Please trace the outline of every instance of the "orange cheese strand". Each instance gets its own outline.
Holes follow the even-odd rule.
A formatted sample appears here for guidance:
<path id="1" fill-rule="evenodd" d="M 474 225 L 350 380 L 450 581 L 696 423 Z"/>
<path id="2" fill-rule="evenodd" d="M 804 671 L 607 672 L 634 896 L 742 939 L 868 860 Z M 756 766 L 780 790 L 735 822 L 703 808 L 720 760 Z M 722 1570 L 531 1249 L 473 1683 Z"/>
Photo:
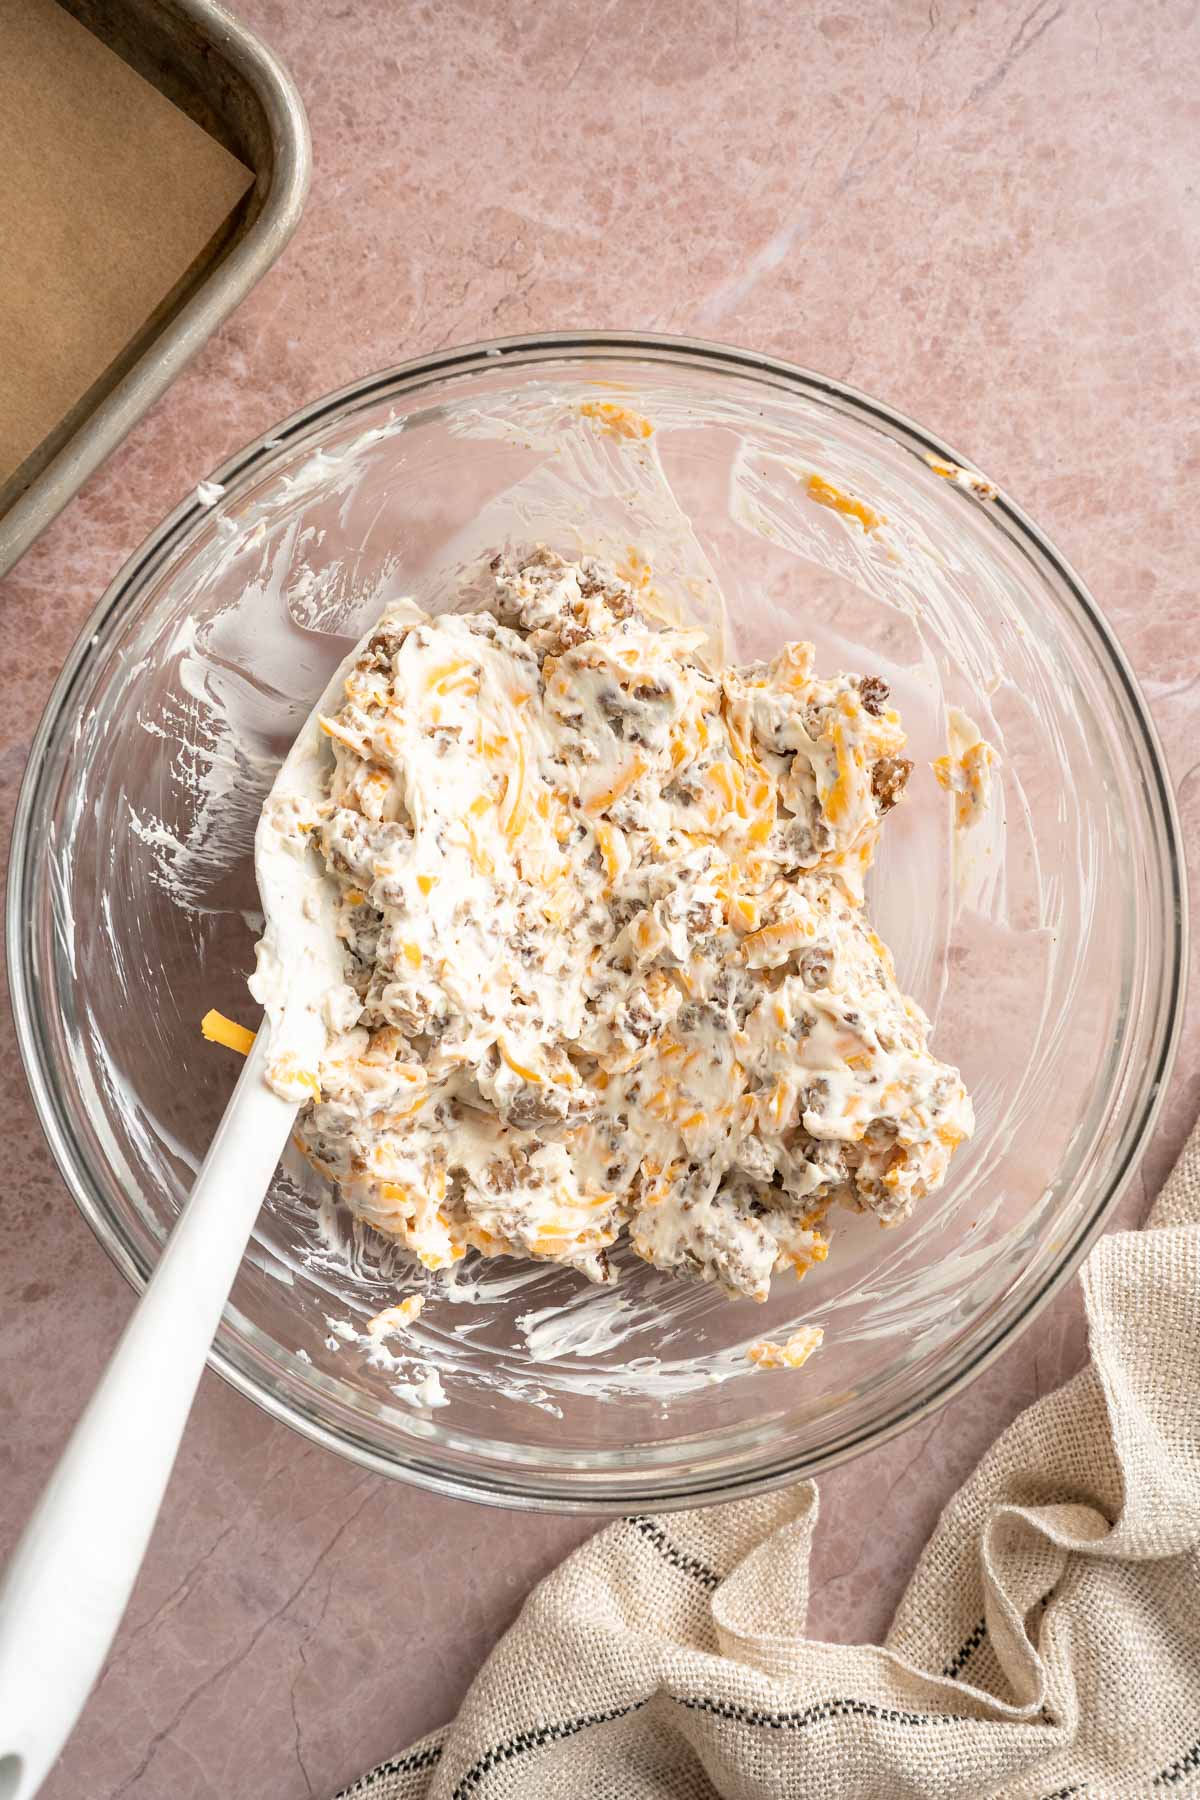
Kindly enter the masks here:
<path id="1" fill-rule="evenodd" d="M 821 1344 L 824 1334 L 821 1327 L 804 1326 L 780 1343 L 769 1340 L 759 1340 L 748 1347 L 746 1353 L 748 1360 L 760 1369 L 799 1369 Z"/>
<path id="2" fill-rule="evenodd" d="M 866 533 L 871 533 L 887 523 L 886 517 L 876 512 L 862 501 L 845 493 L 819 475 L 814 473 L 807 478 L 806 491 L 809 497 L 817 503 L 859 523 Z"/>
<path id="3" fill-rule="evenodd" d="M 650 421 L 628 408 L 610 402 L 588 401 L 581 404 L 579 410 L 581 416 L 595 420 L 611 436 L 628 440 L 648 439 L 653 433 L 653 427 Z"/>
<path id="4" fill-rule="evenodd" d="M 235 1051 L 244 1056 L 248 1055 L 257 1035 L 248 1028 L 230 1019 L 214 1009 L 210 1009 L 201 1020 L 201 1030 L 205 1039 Z"/>
<path id="5" fill-rule="evenodd" d="M 599 814 L 611 807 L 646 771 L 647 765 L 642 757 L 636 755 L 629 766 L 617 776 L 609 788 L 588 801 L 584 809 L 589 814 Z"/>

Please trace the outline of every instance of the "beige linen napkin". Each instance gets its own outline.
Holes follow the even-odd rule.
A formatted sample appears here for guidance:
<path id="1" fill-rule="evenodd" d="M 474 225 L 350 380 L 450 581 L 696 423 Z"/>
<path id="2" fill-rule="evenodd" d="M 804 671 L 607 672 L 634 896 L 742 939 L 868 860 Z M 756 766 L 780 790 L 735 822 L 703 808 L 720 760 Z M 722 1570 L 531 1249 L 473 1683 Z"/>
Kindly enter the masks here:
<path id="1" fill-rule="evenodd" d="M 1090 1333 L 1090 1366 L 1016 1419 L 942 1514 L 882 1647 L 829 1645 L 804 1638 L 809 1552 L 819 1507 L 814 1485 L 703 1511 L 627 1519 L 602 1531 L 539 1585 L 474 1682 L 456 1722 L 360 1779 L 343 1800 L 811 1800 L 927 1800 L 1200 1794 L 1200 1127 L 1195 1131 L 1142 1233 L 1117 1233 L 1096 1245 L 1081 1274 Z"/>

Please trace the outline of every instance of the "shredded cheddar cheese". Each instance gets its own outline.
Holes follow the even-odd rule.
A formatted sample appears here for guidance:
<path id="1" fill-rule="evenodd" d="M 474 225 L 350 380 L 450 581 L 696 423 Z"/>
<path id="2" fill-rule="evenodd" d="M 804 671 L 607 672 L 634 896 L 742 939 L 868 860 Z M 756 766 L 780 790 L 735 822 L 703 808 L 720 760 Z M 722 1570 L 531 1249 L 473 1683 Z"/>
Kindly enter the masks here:
<path id="1" fill-rule="evenodd" d="M 811 473 L 805 486 L 809 497 L 817 503 L 837 512 L 843 516 L 856 522 L 868 533 L 874 532 L 887 523 L 886 518 L 860 500 L 847 494 L 816 473 Z"/>
<path id="2" fill-rule="evenodd" d="M 587 401 L 581 404 L 579 409 L 581 416 L 595 420 L 612 437 L 630 440 L 645 440 L 653 434 L 653 427 L 647 419 L 628 408 L 612 402 Z"/>
<path id="3" fill-rule="evenodd" d="M 939 785 L 955 798 L 955 825 L 960 832 L 969 830 L 987 810 L 991 797 L 994 768 L 998 760 L 994 748 L 984 741 L 974 723 L 957 708 L 951 708 L 949 722 L 950 747 L 947 753 L 932 762 L 932 770 Z"/>
<path id="4" fill-rule="evenodd" d="M 799 1369 L 823 1342 L 824 1333 L 821 1327 L 803 1326 L 781 1343 L 765 1340 L 756 1341 L 749 1346 L 746 1353 L 747 1359 L 757 1367 L 764 1369 Z"/>
<path id="5" fill-rule="evenodd" d="M 425 1304 L 424 1295 L 414 1293 L 395 1305 L 384 1309 L 367 1322 L 367 1336 L 373 1343 L 380 1344 L 388 1336 L 402 1332 L 420 1316 Z"/>
<path id="6" fill-rule="evenodd" d="M 202 1034 L 208 1041 L 218 1043 L 244 1056 L 248 1055 L 257 1034 L 214 1009 L 206 1013 L 201 1022 Z"/>

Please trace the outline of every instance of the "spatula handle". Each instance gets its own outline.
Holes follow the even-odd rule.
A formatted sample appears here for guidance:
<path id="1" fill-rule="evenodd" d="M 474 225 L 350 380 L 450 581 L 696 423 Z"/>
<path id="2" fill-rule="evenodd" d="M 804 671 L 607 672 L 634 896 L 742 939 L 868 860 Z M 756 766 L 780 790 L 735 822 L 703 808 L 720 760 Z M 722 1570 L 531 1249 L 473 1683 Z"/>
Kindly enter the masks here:
<path id="1" fill-rule="evenodd" d="M 158 1265 L 27 1526 L 0 1583 L 0 1800 L 30 1800 L 51 1768 L 78 1717 L 105 1660 L 138 1573 L 213 1337 L 251 1229 L 296 1115 L 296 1108 L 275 1095 L 263 1081 L 267 1032 L 258 1035 L 202 1168 Z"/>

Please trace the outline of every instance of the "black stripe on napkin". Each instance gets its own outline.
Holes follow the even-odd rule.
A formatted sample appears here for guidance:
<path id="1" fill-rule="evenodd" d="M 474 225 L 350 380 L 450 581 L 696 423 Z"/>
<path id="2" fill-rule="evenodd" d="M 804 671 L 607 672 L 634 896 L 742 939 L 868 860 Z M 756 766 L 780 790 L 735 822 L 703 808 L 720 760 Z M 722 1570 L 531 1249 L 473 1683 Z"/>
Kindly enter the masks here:
<path id="1" fill-rule="evenodd" d="M 1178 1759 L 1153 1777 L 1152 1786 L 1159 1787 L 1175 1784 L 1185 1776 L 1200 1769 L 1200 1740 Z"/>
<path id="2" fill-rule="evenodd" d="M 377 1766 L 362 1776 L 349 1788 L 340 1791 L 334 1800 L 355 1800 L 369 1793 L 376 1785 L 392 1775 L 432 1768 L 437 1764 L 443 1754 L 443 1745 L 439 1743 L 391 1760 Z"/>
<path id="3" fill-rule="evenodd" d="M 721 1576 L 701 1560 L 683 1551 L 671 1541 L 665 1532 L 652 1518 L 642 1515 L 630 1515 L 623 1521 L 639 1532 L 657 1551 L 664 1560 L 674 1567 L 694 1578 L 710 1591 L 720 1585 Z"/>
<path id="4" fill-rule="evenodd" d="M 778 1730 L 797 1730 L 842 1717 L 864 1717 L 882 1722 L 913 1726 L 933 1724 L 955 1724 L 963 1722 L 955 1715 L 919 1713 L 885 1707 L 853 1698 L 837 1698 L 815 1704 L 800 1711 L 786 1712 L 769 1712 L 703 1697 L 689 1698 L 670 1696 L 679 1704 L 691 1710 L 702 1711 L 729 1721 Z"/>
<path id="5" fill-rule="evenodd" d="M 647 1700 L 640 1700 L 630 1704 L 583 1716 L 569 1721 L 531 1728 L 493 1747 L 466 1771 L 453 1790 L 453 1800 L 469 1800 L 492 1769 L 550 1744 L 560 1742 L 596 1725 L 607 1723 L 638 1711 L 647 1704 Z"/>
<path id="6" fill-rule="evenodd" d="M 943 1678 L 955 1679 L 974 1653 L 987 1638 L 987 1627 L 986 1618 L 981 1618 L 953 1657 L 942 1667 L 941 1674 Z"/>

